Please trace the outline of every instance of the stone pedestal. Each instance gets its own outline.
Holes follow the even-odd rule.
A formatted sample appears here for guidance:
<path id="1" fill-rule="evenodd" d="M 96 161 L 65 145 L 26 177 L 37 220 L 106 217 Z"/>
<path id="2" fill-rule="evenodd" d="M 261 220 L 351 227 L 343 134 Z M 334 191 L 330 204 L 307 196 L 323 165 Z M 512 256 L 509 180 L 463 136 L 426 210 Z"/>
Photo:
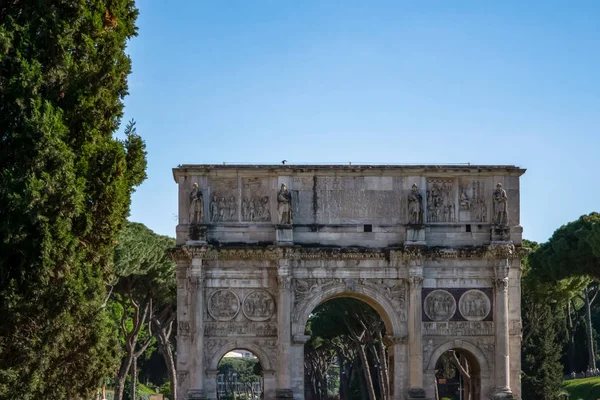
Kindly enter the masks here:
<path id="1" fill-rule="evenodd" d="M 490 229 L 490 238 L 492 242 L 506 242 L 510 241 L 510 228 L 507 226 L 493 225 Z"/>
<path id="2" fill-rule="evenodd" d="M 191 389 L 193 390 L 189 390 L 186 396 L 186 400 L 207 400 L 204 390 L 200 389 Z"/>
<path id="3" fill-rule="evenodd" d="M 411 400 L 416 399 L 422 400 L 427 399 L 424 389 L 414 389 L 410 388 L 408 392 L 407 400 Z"/>
<path id="4" fill-rule="evenodd" d="M 276 225 L 276 245 L 293 245 L 293 227 L 290 225 Z"/>
<path id="5" fill-rule="evenodd" d="M 207 226 L 203 224 L 190 224 L 188 230 L 188 239 L 185 244 L 189 246 L 192 245 L 202 245 L 206 244 L 206 240 Z"/>
<path id="6" fill-rule="evenodd" d="M 405 246 L 426 246 L 425 234 L 425 230 L 423 226 L 408 226 L 406 230 L 406 237 Z"/>
<path id="7" fill-rule="evenodd" d="M 286 400 L 293 399 L 293 393 L 292 389 L 277 389 L 276 392 L 276 400 Z"/>

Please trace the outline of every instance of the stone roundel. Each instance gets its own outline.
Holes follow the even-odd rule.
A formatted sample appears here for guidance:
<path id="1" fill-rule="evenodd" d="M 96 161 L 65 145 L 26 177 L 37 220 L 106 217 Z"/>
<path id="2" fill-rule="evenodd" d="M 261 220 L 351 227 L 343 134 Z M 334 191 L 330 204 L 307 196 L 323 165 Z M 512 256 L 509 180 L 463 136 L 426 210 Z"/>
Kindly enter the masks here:
<path id="1" fill-rule="evenodd" d="M 450 319 L 456 313 L 456 302 L 453 296 L 447 290 L 434 290 L 426 296 L 424 303 L 424 313 L 433 321 L 445 321 Z"/>
<path id="2" fill-rule="evenodd" d="M 460 314 L 468 321 L 480 321 L 485 319 L 489 314 L 491 310 L 491 302 L 488 296 L 483 291 L 474 289 L 465 292 L 461 297 L 458 305 Z"/>
<path id="3" fill-rule="evenodd" d="M 265 321 L 271 318 L 275 311 L 275 302 L 272 296 L 266 290 L 254 290 L 246 295 L 243 302 L 242 309 L 243 314 L 249 319 L 253 321 Z"/>
<path id="4" fill-rule="evenodd" d="M 228 321 L 233 319 L 238 314 L 240 307 L 240 301 L 237 295 L 232 291 L 228 289 L 222 289 L 214 292 L 210 297 L 208 304 L 208 313 L 214 318 L 219 321 Z"/>

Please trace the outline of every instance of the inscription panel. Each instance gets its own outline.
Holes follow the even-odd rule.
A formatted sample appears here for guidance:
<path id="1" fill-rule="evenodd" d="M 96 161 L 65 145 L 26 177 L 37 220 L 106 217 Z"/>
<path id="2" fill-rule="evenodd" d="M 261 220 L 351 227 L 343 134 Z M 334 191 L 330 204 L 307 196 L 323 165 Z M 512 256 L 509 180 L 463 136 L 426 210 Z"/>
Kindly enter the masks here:
<path id="1" fill-rule="evenodd" d="M 448 321 L 446 322 L 423 322 L 422 329 L 422 334 L 425 336 L 478 336 L 493 335 L 495 334 L 494 327 L 494 323 L 490 321 Z"/>

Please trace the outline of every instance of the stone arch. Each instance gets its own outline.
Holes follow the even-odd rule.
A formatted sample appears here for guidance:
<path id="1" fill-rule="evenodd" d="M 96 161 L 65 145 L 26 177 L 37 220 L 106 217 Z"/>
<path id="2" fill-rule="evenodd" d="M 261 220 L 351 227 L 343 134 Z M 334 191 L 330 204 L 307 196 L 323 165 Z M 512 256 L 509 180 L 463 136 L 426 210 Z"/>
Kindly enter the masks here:
<path id="1" fill-rule="evenodd" d="M 213 355 L 209 363 L 209 370 L 217 370 L 219 362 L 223 357 L 223 356 L 229 352 L 237 349 L 250 351 L 257 357 L 262 366 L 263 370 L 268 371 L 273 370 L 273 363 L 268 354 L 261 348 L 259 344 L 243 340 L 236 340 L 228 343 L 218 348 Z"/>
<path id="2" fill-rule="evenodd" d="M 295 335 L 303 335 L 307 321 L 310 315 L 316 307 L 325 302 L 337 298 L 354 298 L 363 301 L 377 311 L 385 324 L 387 335 L 398 337 L 406 335 L 406 329 L 404 321 L 401 321 L 400 315 L 396 308 L 386 296 L 385 294 L 371 287 L 357 283 L 352 290 L 345 285 L 340 284 L 326 289 L 313 296 L 302 304 L 296 311 L 298 313 L 293 331 Z"/>
<path id="3" fill-rule="evenodd" d="M 429 359 L 426 370 L 434 370 L 438 360 L 445 352 L 453 349 L 457 349 L 465 351 L 470 355 L 472 360 L 476 362 L 476 366 L 479 370 L 482 377 L 489 377 L 491 373 L 489 364 L 483 352 L 474 344 L 465 340 L 458 339 L 444 343 L 439 346 L 432 354 Z"/>

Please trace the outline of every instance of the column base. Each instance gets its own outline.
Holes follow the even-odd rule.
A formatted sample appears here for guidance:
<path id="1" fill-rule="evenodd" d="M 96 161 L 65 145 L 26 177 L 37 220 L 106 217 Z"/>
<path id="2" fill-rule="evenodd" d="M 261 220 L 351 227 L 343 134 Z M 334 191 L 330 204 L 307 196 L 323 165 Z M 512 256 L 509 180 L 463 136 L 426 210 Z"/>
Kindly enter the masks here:
<path id="1" fill-rule="evenodd" d="M 203 389 L 190 389 L 185 397 L 186 400 L 207 400 L 207 398 Z"/>
<path id="2" fill-rule="evenodd" d="M 408 392 L 407 400 L 423 400 L 427 400 L 426 394 L 423 388 L 414 388 L 413 389 L 409 389 Z"/>
<path id="3" fill-rule="evenodd" d="M 293 393 L 292 389 L 276 389 L 276 400 L 286 400 L 293 399 Z"/>
<path id="4" fill-rule="evenodd" d="M 492 396 L 492 400 L 509 400 L 513 399 L 513 395 L 511 390 L 508 388 L 497 388 L 495 392 Z"/>

